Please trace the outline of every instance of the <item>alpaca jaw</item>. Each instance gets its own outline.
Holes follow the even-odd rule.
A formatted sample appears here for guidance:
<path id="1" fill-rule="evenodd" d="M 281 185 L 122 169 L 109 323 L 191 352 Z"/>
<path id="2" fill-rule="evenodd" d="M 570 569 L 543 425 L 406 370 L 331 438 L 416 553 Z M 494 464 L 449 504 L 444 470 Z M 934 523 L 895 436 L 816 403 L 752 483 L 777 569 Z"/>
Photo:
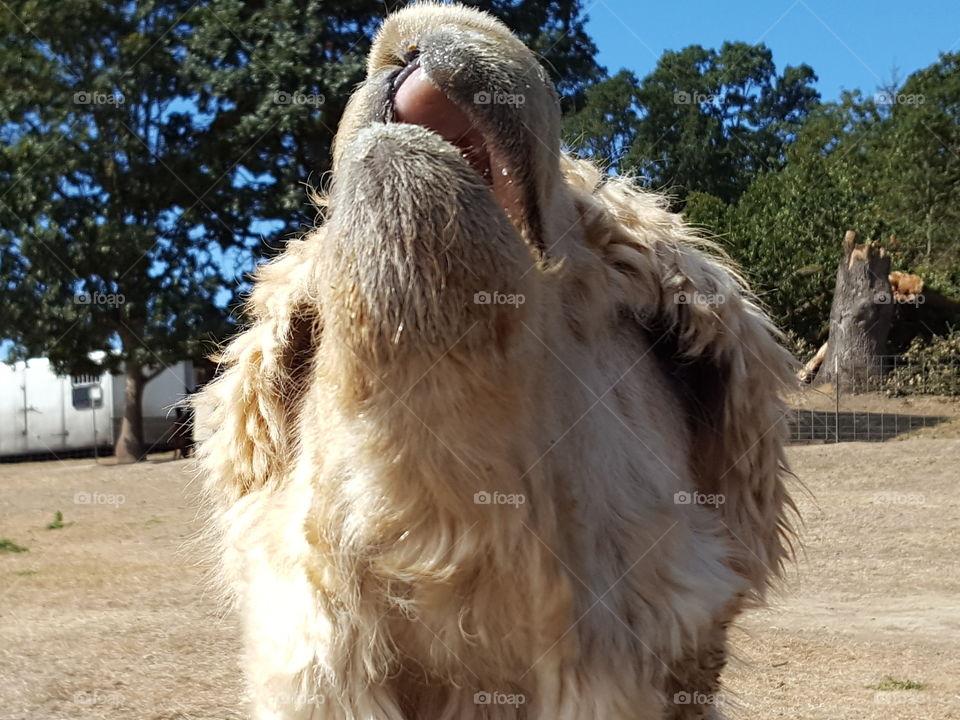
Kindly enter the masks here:
<path id="1" fill-rule="evenodd" d="M 401 123 L 367 125 L 347 145 L 334 178 L 330 204 L 328 251 L 318 262 L 319 305 L 323 309 L 324 343 L 345 344 L 364 362 L 380 368 L 399 359 L 435 361 L 452 350 L 479 355 L 507 353 L 523 322 L 535 323 L 539 273 L 530 271 L 535 261 L 483 178 L 468 164 L 458 148 L 423 126 Z M 484 298 L 495 293 L 523 300 L 514 304 L 484 303 Z"/>

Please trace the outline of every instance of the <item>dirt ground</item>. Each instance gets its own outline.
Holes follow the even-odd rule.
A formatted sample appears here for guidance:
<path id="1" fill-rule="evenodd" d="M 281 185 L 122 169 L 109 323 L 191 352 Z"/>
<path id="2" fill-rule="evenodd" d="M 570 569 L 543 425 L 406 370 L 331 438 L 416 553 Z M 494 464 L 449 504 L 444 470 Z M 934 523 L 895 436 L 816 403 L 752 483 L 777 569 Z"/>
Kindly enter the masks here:
<path id="1" fill-rule="evenodd" d="M 244 717 L 239 673 L 236 617 L 219 610 L 187 541 L 198 529 L 189 462 L 157 458 L 133 468 L 94 464 L 93 459 L 0 465 L 0 536 L 26 551 L 0 550 L 0 719 L 225 720 Z M 804 549 L 770 608 L 745 615 L 733 637 L 738 658 L 726 672 L 725 711 L 730 719 L 911 720 L 960 717 L 960 439 L 920 437 L 893 442 L 795 446 L 789 452 L 796 471 L 810 491 L 795 490 L 804 521 Z M 64 528 L 46 528 L 62 510 Z"/>

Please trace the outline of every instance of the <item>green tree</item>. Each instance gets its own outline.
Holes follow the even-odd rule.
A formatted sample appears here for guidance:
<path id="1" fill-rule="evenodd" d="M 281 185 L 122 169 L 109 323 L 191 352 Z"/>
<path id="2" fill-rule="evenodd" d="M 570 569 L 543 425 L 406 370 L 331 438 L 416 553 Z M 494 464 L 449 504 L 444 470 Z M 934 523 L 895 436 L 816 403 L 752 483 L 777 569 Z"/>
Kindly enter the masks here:
<path id="1" fill-rule="evenodd" d="M 782 167 L 785 149 L 812 106 L 820 99 L 812 84 L 817 79 L 810 66 L 788 67 L 778 76 L 770 50 L 763 45 L 726 42 L 719 51 L 692 46 L 678 52 L 665 52 L 654 71 L 641 82 L 638 98 L 645 111 L 625 165 L 627 169 L 635 168 L 655 186 L 670 188 L 682 197 L 693 190 L 709 193 L 728 203 L 737 199 L 757 173 Z"/>
<path id="2" fill-rule="evenodd" d="M 902 267 L 920 274 L 943 290 L 960 296 L 960 242 L 957 229 L 960 225 L 960 53 L 942 55 L 937 62 L 911 75 L 901 87 L 884 91 L 876 96 L 882 115 L 869 139 L 870 164 L 865 169 L 873 179 L 877 212 L 885 227 L 898 238 L 896 259 Z"/>
<path id="3" fill-rule="evenodd" d="M 684 214 L 723 238 L 731 253 L 751 277 L 778 321 L 811 344 L 825 340 L 841 239 L 847 229 L 857 230 L 859 240 L 880 241 L 893 253 L 893 267 L 920 274 L 929 285 L 948 295 L 960 295 L 960 243 L 956 238 L 960 210 L 960 55 L 942 55 L 938 62 L 871 96 L 849 91 L 838 102 L 821 105 L 807 116 L 802 128 L 786 149 L 784 168 L 759 174 L 736 203 L 724 204 L 716 198 L 692 194 Z"/>
<path id="4" fill-rule="evenodd" d="M 765 173 L 756 180 L 728 214 L 728 240 L 730 252 L 750 278 L 761 300 L 780 324 L 814 344 L 825 340 L 836 270 L 844 229 L 850 226 L 859 209 L 857 195 L 846 191 L 831 174 L 826 162 L 821 159 L 789 166 L 784 171 Z"/>
<path id="5" fill-rule="evenodd" d="M 785 150 L 783 167 L 758 173 L 736 203 L 726 203 L 712 195 L 692 192 L 683 213 L 690 222 L 704 227 L 716 236 L 749 278 L 755 290 L 780 325 L 808 344 L 818 344 L 825 340 L 841 240 L 846 229 L 858 229 L 862 238 L 876 237 L 884 225 L 876 216 L 872 189 L 863 183 L 861 168 L 867 153 L 853 141 L 869 135 L 878 117 L 874 107 L 856 94 L 847 93 L 841 102 L 821 105 L 808 116 L 802 129 Z"/>
<path id="6" fill-rule="evenodd" d="M 225 284 L 211 261 L 245 232 L 230 216 L 211 213 L 204 203 L 205 190 L 218 178 L 219 168 L 205 157 L 197 140 L 197 123 L 179 70 L 185 26 L 180 19 L 190 7 L 188 0 L 134 4 L 120 0 L 50 3 L 13 0 L 0 8 L 0 166 L 0 314 L 4 319 L 2 333 L 16 357 L 47 355 L 59 372 L 91 371 L 90 352 L 108 351 L 101 369 L 126 371 L 125 407 L 116 455 L 127 462 L 140 458 L 143 448 L 141 399 L 145 383 L 165 363 L 199 354 L 198 342 L 210 333 L 223 333 L 225 316 L 213 300 Z"/>
<path id="7" fill-rule="evenodd" d="M 729 226 L 729 214 L 732 207 L 715 196 L 694 190 L 687 198 L 683 214 L 687 222 L 694 226 L 705 230 L 709 234 L 726 233 Z"/>
<path id="8" fill-rule="evenodd" d="M 735 202 L 758 172 L 783 167 L 785 149 L 820 98 L 812 83 L 817 79 L 810 66 L 788 67 L 778 75 L 769 49 L 763 45 L 727 42 L 718 51 L 697 46 L 664 53 L 653 72 L 636 85 L 629 74 L 620 73 L 590 89 L 585 107 L 566 124 L 571 145 L 581 136 L 587 150 L 620 171 L 637 175 L 656 188 L 665 188 L 682 201 L 692 191 L 706 192 L 726 202 Z"/>
<path id="9" fill-rule="evenodd" d="M 589 86 L 585 91 L 585 103 L 581 110 L 567 117 L 564 123 L 564 137 L 566 145 L 576 152 L 587 156 L 606 166 L 617 168 L 636 137 L 639 118 L 639 109 L 635 102 L 638 90 L 636 78 L 630 71 L 622 70 L 616 75 Z"/>

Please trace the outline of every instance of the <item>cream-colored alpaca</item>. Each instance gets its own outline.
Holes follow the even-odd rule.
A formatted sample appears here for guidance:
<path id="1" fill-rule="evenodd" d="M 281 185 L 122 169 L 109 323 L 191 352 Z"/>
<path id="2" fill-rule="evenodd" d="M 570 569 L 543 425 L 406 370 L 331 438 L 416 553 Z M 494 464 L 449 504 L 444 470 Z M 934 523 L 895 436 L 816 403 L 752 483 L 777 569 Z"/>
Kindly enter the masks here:
<path id="1" fill-rule="evenodd" d="M 260 271 L 250 304 L 254 322 L 223 353 L 224 371 L 198 401 L 209 437 L 200 452 L 225 578 L 238 599 L 245 625 L 247 679 L 257 720 L 656 720 L 720 716 L 717 702 L 727 623 L 775 577 L 785 553 L 783 422 L 778 387 L 790 377 L 788 356 L 774 341 L 775 331 L 728 268 L 698 248 L 704 246 L 658 198 L 560 153 L 558 97 L 535 57 L 494 18 L 458 6 L 415 5 L 387 19 L 370 54 L 367 81 L 355 92 L 339 130 L 327 220 Z"/>

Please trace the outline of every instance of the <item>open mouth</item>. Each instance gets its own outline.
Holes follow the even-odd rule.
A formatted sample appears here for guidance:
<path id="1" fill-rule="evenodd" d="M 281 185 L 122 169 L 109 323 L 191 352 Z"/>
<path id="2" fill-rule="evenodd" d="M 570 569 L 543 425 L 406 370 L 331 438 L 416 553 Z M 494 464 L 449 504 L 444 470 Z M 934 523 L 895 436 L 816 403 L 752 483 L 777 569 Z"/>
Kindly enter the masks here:
<path id="1" fill-rule="evenodd" d="M 498 203 L 518 230 L 522 216 L 519 190 L 516 186 L 514 173 L 494 139 L 485 134 L 479 125 L 430 78 L 421 65 L 419 54 L 411 50 L 406 65 L 392 76 L 388 99 L 389 109 L 387 115 L 388 121 L 419 125 L 440 135 L 444 140 L 458 148 L 469 164 L 490 187 Z"/>

